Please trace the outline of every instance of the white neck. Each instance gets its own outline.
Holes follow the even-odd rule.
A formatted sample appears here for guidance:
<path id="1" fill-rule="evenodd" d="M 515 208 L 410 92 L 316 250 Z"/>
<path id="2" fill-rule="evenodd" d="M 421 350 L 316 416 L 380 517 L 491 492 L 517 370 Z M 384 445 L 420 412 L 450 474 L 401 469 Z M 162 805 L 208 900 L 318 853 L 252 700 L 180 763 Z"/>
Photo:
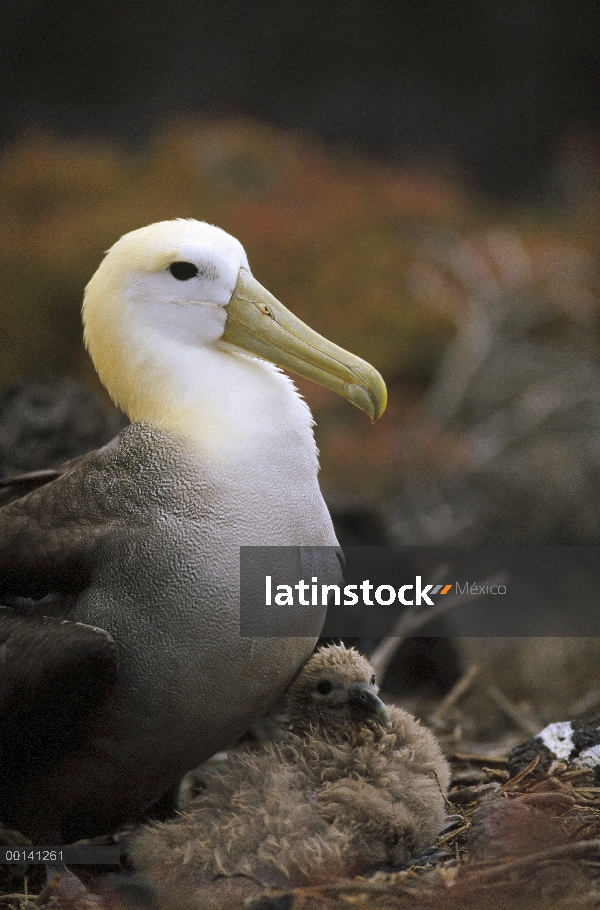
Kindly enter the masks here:
<path id="1" fill-rule="evenodd" d="M 199 453 L 219 462 L 260 458 L 261 452 L 288 457 L 293 451 L 304 459 L 309 458 L 318 470 L 317 455 L 312 428 L 312 415 L 290 379 L 271 364 L 217 345 L 197 347 L 166 339 L 158 333 L 156 338 L 148 337 L 142 350 L 137 342 L 135 353 L 130 351 L 128 382 L 112 393 L 110 377 L 100 375 L 109 391 L 133 422 L 145 421 L 189 442 Z"/>

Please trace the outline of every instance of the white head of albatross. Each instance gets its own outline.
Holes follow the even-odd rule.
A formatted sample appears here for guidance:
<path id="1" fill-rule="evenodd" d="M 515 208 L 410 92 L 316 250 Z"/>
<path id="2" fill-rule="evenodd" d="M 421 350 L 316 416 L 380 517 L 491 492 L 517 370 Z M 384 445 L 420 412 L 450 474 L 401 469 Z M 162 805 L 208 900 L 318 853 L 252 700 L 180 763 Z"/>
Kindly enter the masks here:
<path id="1" fill-rule="evenodd" d="M 192 438 L 214 458 L 249 446 L 259 433 L 264 443 L 276 444 L 283 434 L 300 432 L 313 448 L 310 413 L 289 379 L 272 364 L 283 367 L 335 390 L 377 420 L 385 408 L 386 396 L 384 381 L 370 365 L 326 340 L 295 317 L 253 278 L 243 246 L 223 230 L 200 221 L 181 219 L 157 223 L 126 234 L 111 249 L 86 288 L 83 312 L 86 344 L 99 375 L 114 401 L 135 422 L 143 421 Z"/>

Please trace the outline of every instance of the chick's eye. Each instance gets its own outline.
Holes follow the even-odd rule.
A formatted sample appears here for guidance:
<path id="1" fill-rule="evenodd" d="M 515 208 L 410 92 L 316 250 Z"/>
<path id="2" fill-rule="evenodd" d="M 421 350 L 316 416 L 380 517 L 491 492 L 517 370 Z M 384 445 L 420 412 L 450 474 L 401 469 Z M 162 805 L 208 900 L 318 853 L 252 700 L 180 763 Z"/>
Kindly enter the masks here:
<path id="1" fill-rule="evenodd" d="M 375 685 L 376 683 L 376 678 L 374 673 L 371 678 L 371 685 Z"/>
<path id="2" fill-rule="evenodd" d="M 319 693 L 323 695 L 329 694 L 332 690 L 333 687 L 332 684 L 329 680 L 324 680 L 319 682 L 316 688 Z"/>
<path id="3" fill-rule="evenodd" d="M 174 278 L 181 281 L 185 281 L 197 276 L 199 271 L 196 265 L 192 263 L 180 261 L 176 261 L 169 266 L 168 270 Z"/>

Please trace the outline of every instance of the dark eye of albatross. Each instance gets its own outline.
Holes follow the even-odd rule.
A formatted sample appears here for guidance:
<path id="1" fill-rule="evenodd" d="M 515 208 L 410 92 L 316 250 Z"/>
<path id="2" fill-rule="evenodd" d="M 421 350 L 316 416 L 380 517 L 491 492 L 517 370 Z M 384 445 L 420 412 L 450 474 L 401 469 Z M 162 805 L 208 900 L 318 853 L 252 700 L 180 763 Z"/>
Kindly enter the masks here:
<path id="1" fill-rule="evenodd" d="M 197 276 L 199 272 L 197 266 L 192 263 L 180 261 L 176 261 L 169 266 L 168 270 L 174 278 L 181 281 L 185 281 Z"/>
<path id="2" fill-rule="evenodd" d="M 332 690 L 333 686 L 329 680 L 324 680 L 319 682 L 316 688 L 319 693 L 323 695 L 329 694 Z"/>
<path id="3" fill-rule="evenodd" d="M 376 683 L 376 678 L 374 673 L 371 678 L 371 685 L 375 685 Z"/>

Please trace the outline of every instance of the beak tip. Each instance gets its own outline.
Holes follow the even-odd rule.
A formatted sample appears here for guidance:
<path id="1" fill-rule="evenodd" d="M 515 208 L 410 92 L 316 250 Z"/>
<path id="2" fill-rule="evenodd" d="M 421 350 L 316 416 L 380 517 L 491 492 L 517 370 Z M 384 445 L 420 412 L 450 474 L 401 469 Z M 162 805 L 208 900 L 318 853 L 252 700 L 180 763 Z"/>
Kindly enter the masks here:
<path id="1" fill-rule="evenodd" d="M 383 379 L 379 373 L 374 370 L 376 377 L 371 386 L 370 395 L 373 405 L 373 413 L 370 415 L 373 422 L 377 421 L 385 412 L 387 404 L 387 389 Z"/>
<path id="2" fill-rule="evenodd" d="M 367 375 L 362 377 L 362 383 L 347 383 L 345 387 L 345 397 L 357 407 L 367 413 L 373 422 L 377 421 L 384 413 L 387 403 L 387 390 L 381 375 L 369 365 L 368 370 Z"/>
<path id="3" fill-rule="evenodd" d="M 390 715 L 388 710 L 386 709 L 384 714 L 382 714 L 381 718 L 382 726 L 388 731 L 392 729 L 392 723 Z"/>
<path id="4" fill-rule="evenodd" d="M 373 423 L 380 419 L 384 412 L 385 412 L 387 401 L 383 401 L 374 411 L 374 413 L 371 419 Z"/>

